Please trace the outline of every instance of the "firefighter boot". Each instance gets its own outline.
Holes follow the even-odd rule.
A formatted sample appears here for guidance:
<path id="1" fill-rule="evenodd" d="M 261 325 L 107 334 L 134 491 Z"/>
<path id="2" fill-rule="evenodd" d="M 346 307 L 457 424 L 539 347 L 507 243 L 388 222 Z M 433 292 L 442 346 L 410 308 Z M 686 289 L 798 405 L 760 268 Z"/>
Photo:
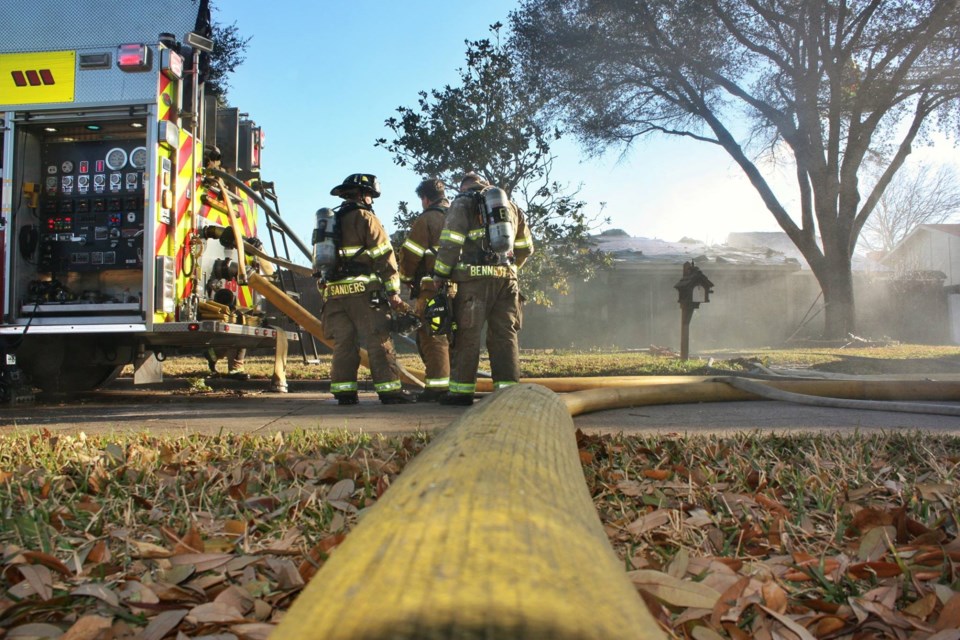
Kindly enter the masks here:
<path id="1" fill-rule="evenodd" d="M 207 362 L 209 371 L 214 377 L 217 373 L 216 365 L 217 367 L 218 358 L 216 354 L 215 349 L 211 347 L 204 352 L 204 356 Z"/>
<path id="2" fill-rule="evenodd" d="M 395 391 L 380 393 L 379 397 L 382 404 L 387 405 L 410 404 L 416 402 L 416 397 L 407 391 L 399 390 L 400 391 Z"/>
<path id="3" fill-rule="evenodd" d="M 474 394 L 470 393 L 450 393 L 448 392 L 439 399 L 438 404 L 450 406 L 471 406 L 474 401 Z"/>
<path id="4" fill-rule="evenodd" d="M 417 396 L 417 403 L 435 402 L 439 401 L 448 391 L 446 388 L 431 388 L 425 390 Z"/>
<path id="5" fill-rule="evenodd" d="M 358 394 L 354 390 L 349 392 L 335 393 L 334 396 L 337 399 L 338 405 L 354 405 L 358 404 Z"/>

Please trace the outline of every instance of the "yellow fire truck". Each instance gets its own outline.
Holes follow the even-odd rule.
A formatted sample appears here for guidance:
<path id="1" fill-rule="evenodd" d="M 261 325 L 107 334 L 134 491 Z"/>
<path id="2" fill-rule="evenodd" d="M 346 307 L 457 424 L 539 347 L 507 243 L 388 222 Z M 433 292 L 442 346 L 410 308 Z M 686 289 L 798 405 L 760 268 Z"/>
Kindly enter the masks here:
<path id="1" fill-rule="evenodd" d="M 3 36 L 0 40 L 0 121 L 2 193 L 0 197 L 0 297 L 3 315 L 0 325 L 0 354 L 7 388 L 24 373 L 33 385 L 54 393 L 93 389 L 112 380 L 126 364 L 134 364 L 136 383 L 159 381 L 163 355 L 213 346 L 253 347 L 272 346 L 276 334 L 257 309 L 257 296 L 237 276 L 236 230 L 254 244 L 267 201 L 257 192 L 262 134 L 254 122 L 204 96 L 202 56 L 212 48 L 205 0 L 153 0 L 149 3 L 120 3 L 97 0 L 6 0 Z M 220 152 L 223 173 L 203 174 L 204 143 Z M 291 234 L 306 256 L 309 250 Z"/>

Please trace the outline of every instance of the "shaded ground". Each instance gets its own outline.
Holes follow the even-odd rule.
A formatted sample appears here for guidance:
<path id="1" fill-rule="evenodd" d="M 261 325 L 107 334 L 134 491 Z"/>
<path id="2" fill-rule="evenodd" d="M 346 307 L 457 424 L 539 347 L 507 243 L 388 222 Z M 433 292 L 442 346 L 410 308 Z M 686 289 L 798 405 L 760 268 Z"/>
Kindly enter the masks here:
<path id="1" fill-rule="evenodd" d="M 242 382 L 220 379 L 209 379 L 210 392 L 196 393 L 189 379 L 170 378 L 157 388 L 134 387 L 130 378 L 121 378 L 107 389 L 74 397 L 42 397 L 33 405 L 10 407 L 0 413 L 0 428 L 37 429 L 95 434 L 119 431 L 149 431 L 153 433 L 266 433 L 321 429 L 341 429 L 374 433 L 403 433 L 444 427 L 462 413 L 464 408 L 440 406 L 434 403 L 384 407 L 370 389 L 362 391 L 360 405 L 339 407 L 329 393 L 329 381 L 290 381 L 290 394 L 267 393 L 267 381 L 258 379 Z M 920 429 L 939 432 L 960 432 L 960 418 L 950 416 L 824 408 L 773 401 L 756 401 L 646 406 L 604 411 L 575 418 L 578 427 L 592 433 L 727 433 L 758 430 L 779 432 Z"/>

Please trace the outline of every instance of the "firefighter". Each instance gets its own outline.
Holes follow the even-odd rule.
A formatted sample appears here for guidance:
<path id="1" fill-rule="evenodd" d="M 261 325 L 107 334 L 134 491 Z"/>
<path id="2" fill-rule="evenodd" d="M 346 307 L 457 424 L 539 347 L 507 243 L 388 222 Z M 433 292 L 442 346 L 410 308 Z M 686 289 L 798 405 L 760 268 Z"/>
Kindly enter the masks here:
<path id="1" fill-rule="evenodd" d="M 357 375 L 360 362 L 360 343 L 365 342 L 374 386 L 383 404 L 404 404 L 413 402 L 415 397 L 402 389 L 395 351 L 390 335 L 390 310 L 402 307 L 398 270 L 389 236 L 371 208 L 373 199 L 380 196 L 380 183 L 375 175 L 358 173 L 350 175 L 331 190 L 330 194 L 341 198 L 345 201 L 335 209 L 335 241 L 337 245 L 337 259 L 329 274 L 322 280 L 323 305 L 321 318 L 326 338 L 334 343 L 331 377 L 331 391 L 341 405 L 357 404 Z M 389 307 L 382 303 L 384 296 Z"/>
<path id="2" fill-rule="evenodd" d="M 425 316 L 426 305 L 438 293 L 432 278 L 434 264 L 449 202 L 445 195 L 445 185 L 440 179 L 430 178 L 422 181 L 415 190 L 421 201 L 422 212 L 414 222 L 408 236 L 399 251 L 398 261 L 401 281 L 410 286 L 410 298 L 415 301 L 415 312 L 422 322 L 416 336 L 418 350 L 425 367 L 425 389 L 417 398 L 418 402 L 435 402 L 448 391 L 450 368 L 448 339 L 446 335 L 434 335 Z"/>
<path id="3" fill-rule="evenodd" d="M 449 392 L 438 401 L 446 405 L 471 405 L 474 399 L 483 325 L 488 325 L 486 342 L 495 390 L 518 382 L 520 377 L 518 335 L 521 325 L 521 299 L 517 277 L 518 270 L 533 251 L 533 243 L 522 211 L 508 199 L 504 191 L 489 184 L 483 177 L 471 172 L 463 177 L 458 194 L 448 211 L 434 268 L 435 284 L 442 287 L 449 279 L 457 284 L 457 293 L 453 300 L 453 311 L 456 327 L 451 354 L 451 371 Z"/>

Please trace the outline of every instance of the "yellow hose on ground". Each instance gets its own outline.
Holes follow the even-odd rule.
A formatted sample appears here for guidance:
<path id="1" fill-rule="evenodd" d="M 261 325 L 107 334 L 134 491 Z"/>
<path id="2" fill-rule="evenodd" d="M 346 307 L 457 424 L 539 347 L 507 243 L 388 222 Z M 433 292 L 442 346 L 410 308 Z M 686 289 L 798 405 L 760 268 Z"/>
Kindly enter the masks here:
<path id="1" fill-rule="evenodd" d="M 271 636 L 271 640 L 384 640 L 477 638 L 557 640 L 665 639 L 609 545 L 583 478 L 572 419 L 558 396 L 536 385 L 519 385 L 500 391 L 463 414 L 410 463 L 384 497 L 370 509 L 306 587 Z"/>
<path id="2" fill-rule="evenodd" d="M 675 383 L 664 383 L 669 376 L 650 377 L 660 381 L 646 385 L 641 382 L 630 386 L 612 386 L 607 388 L 587 387 L 561 396 L 572 416 L 603 410 L 652 405 L 755 400 L 764 398 L 754 393 L 736 388 L 716 376 L 696 381 L 696 377 L 677 377 L 686 380 Z M 762 384 L 772 388 L 808 396 L 862 400 L 947 401 L 960 401 L 960 383 L 944 381 L 898 380 L 764 380 Z M 536 379 L 526 379 L 533 384 Z M 543 385 L 553 389 L 552 384 Z"/>

